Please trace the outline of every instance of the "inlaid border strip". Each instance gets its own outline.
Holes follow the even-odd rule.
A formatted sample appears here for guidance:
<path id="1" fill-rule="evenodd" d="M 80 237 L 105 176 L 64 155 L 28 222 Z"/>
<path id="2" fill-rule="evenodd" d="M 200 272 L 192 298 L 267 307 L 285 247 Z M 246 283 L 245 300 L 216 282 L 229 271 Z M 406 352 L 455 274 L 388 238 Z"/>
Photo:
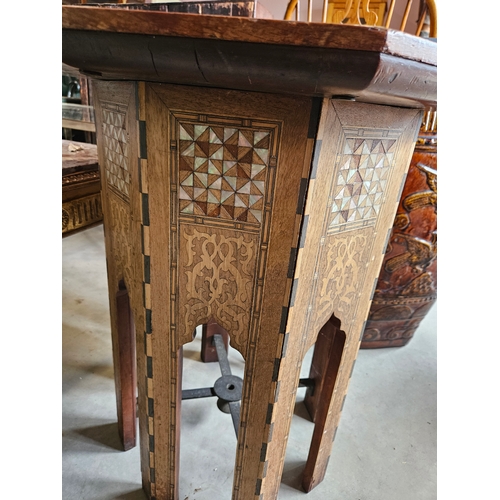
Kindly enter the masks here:
<path id="1" fill-rule="evenodd" d="M 277 349 L 271 386 L 272 397 L 268 403 L 265 434 L 268 439 L 261 444 L 261 462 L 255 490 L 255 500 L 263 500 L 263 494 L 261 494 L 262 485 L 267 475 L 268 463 L 266 459 L 268 447 L 272 440 L 275 420 L 273 416 L 274 405 L 279 399 L 280 388 L 279 371 L 282 360 L 286 357 L 288 341 L 290 332 L 286 330 L 287 321 L 293 304 L 294 296 L 299 280 L 294 279 L 300 249 L 303 244 L 307 229 L 308 217 L 304 215 L 306 203 L 307 194 L 311 186 L 311 181 L 319 155 L 319 150 L 321 146 L 321 140 L 317 140 L 320 115 L 323 99 L 315 98 L 312 103 L 306 148 L 297 204 L 293 236 L 292 240 L 296 245 L 290 249 L 290 253 L 287 277 L 287 284 L 283 302 L 279 334 L 280 338 Z M 285 461 L 283 456 L 280 461 Z"/>
<path id="2" fill-rule="evenodd" d="M 259 234 L 259 245 L 260 249 L 256 263 L 257 275 L 255 281 L 253 299 L 253 310 L 245 359 L 246 368 L 245 373 L 251 380 L 255 365 L 255 355 L 256 341 L 259 328 L 261 304 L 263 296 L 264 278 L 270 229 L 270 218 L 273 204 L 278 156 L 281 139 L 281 123 L 276 121 L 201 114 L 170 109 L 171 173 L 171 233 L 172 241 L 178 241 L 178 227 L 180 223 L 191 223 L 200 224 L 210 227 L 224 227 L 252 234 Z M 257 129 L 270 131 L 269 159 L 267 167 L 268 173 L 265 186 L 265 203 L 262 212 L 262 224 L 255 224 L 221 219 L 205 216 L 183 214 L 179 213 L 178 200 L 178 151 L 177 144 L 179 139 L 177 125 L 181 122 L 189 122 L 228 127 Z M 241 484 L 241 467 L 239 457 L 245 445 L 246 440 L 247 412 L 242 411 L 240 415 L 240 421 L 235 472 L 233 487 L 236 494 Z M 244 391 L 242 395 L 241 408 L 249 410 L 249 404 L 252 388 L 249 384 L 244 384 Z M 171 254 L 171 273 L 172 286 L 178 282 L 177 255 Z M 172 294 L 171 306 L 174 317 L 178 316 L 176 295 Z M 178 346 L 172 345 L 172 355 Z M 172 328 L 175 329 L 176 321 L 172 320 Z M 299 225 L 296 224 L 296 232 L 298 237 Z M 176 338 L 175 331 L 172 331 L 172 339 Z"/>
<path id="3" fill-rule="evenodd" d="M 147 417 L 149 472 L 150 496 L 151 500 L 156 500 L 155 459 L 154 413 L 154 385 L 153 378 L 154 374 L 152 344 L 152 317 L 150 281 L 151 277 L 150 268 L 149 205 L 149 201 L 147 149 L 147 135 L 145 118 L 144 93 L 144 87 L 139 83 L 137 90 L 138 94 L 137 115 L 138 147 L 139 154 L 138 161 L 138 171 L 141 218 L 141 244 L 143 268 L 143 280 L 144 334 L 144 350 L 146 370 L 145 383 L 146 400 L 144 401 Z"/>

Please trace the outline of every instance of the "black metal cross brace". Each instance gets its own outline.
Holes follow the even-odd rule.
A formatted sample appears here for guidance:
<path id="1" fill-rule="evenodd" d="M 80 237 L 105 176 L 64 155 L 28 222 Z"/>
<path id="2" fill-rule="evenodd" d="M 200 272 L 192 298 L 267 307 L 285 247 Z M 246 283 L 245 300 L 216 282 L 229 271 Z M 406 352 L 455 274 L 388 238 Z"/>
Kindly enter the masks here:
<path id="1" fill-rule="evenodd" d="M 225 413 L 230 413 L 232 418 L 234 428 L 237 437 L 238 433 L 240 416 L 240 402 L 242 395 L 243 379 L 232 374 L 227 354 L 221 334 L 214 334 L 213 339 L 217 352 L 218 360 L 222 376 L 216 380 L 213 387 L 182 390 L 182 400 L 194 399 L 218 396 L 217 407 Z M 310 387 L 314 392 L 314 379 L 307 378 L 299 380 L 299 387 Z"/>

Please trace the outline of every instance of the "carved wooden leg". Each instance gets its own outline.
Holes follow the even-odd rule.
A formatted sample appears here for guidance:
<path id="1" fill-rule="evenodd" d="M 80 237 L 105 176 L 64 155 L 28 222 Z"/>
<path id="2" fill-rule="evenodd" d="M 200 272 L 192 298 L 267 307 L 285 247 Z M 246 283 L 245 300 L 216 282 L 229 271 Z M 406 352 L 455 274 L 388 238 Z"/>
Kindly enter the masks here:
<path id="1" fill-rule="evenodd" d="M 223 339 L 226 351 L 228 351 L 229 341 L 229 333 L 219 325 L 216 321 L 212 319 L 206 324 L 202 326 L 202 335 L 201 358 L 203 362 L 217 362 L 218 358 L 216 348 L 213 342 L 213 336 L 217 334 L 221 335 Z"/>
<path id="2" fill-rule="evenodd" d="M 135 98 L 134 85 L 130 83 L 109 83 L 99 82 L 96 86 L 96 123 L 98 139 L 98 149 L 102 196 L 111 323 L 118 417 L 119 427 L 125 450 L 135 446 L 136 436 L 136 363 L 135 330 L 132 320 L 132 310 L 137 324 L 137 333 L 142 341 L 142 287 L 137 286 L 138 272 L 141 262 L 135 261 L 131 256 L 137 252 L 139 230 L 138 215 L 132 215 L 139 201 L 138 196 L 131 188 L 132 180 L 137 183 L 137 173 L 131 167 L 131 160 L 136 154 L 135 115 Z"/>
<path id="3" fill-rule="evenodd" d="M 386 235 L 394 216 L 399 185 L 411 153 L 412 142 L 421 118 L 419 111 L 324 99 L 322 111 L 312 99 L 155 84 L 138 84 L 137 94 L 126 82 L 98 84 L 97 115 L 103 119 L 99 155 L 106 170 L 105 207 L 115 226 L 105 229 L 118 269 L 130 270 L 125 279 L 139 328 L 143 328 L 143 346 L 138 352 L 139 412 L 143 485 L 149 496 L 158 500 L 178 500 L 182 345 L 191 341 L 194 328 L 213 319 L 231 334 L 231 344 L 245 357 L 245 374 L 232 499 L 245 500 L 256 497 L 272 500 L 277 497 L 302 359 L 334 311 L 347 335 L 341 364 L 337 363 L 341 336 L 335 334 L 322 393 L 332 396 L 330 404 L 319 406 L 317 433 L 324 427 L 324 434 L 310 453 L 315 463 L 308 485 L 312 487 L 322 478 L 335 432 L 370 302 L 370 294 L 381 263 Z M 121 170 L 121 153 L 130 155 L 127 169 Z M 315 161 L 310 164 L 316 140 Z M 130 184 L 122 182 L 129 172 Z"/>
<path id="4" fill-rule="evenodd" d="M 320 482 L 324 475 L 353 367 L 359 347 L 364 321 L 368 314 L 373 286 L 381 264 L 388 233 L 395 212 L 399 189 L 412 151 L 413 141 L 421 119 L 420 111 L 381 107 L 344 101 L 324 100 L 316 144 L 315 159 L 309 184 L 300 245 L 297 254 L 293 287 L 285 333 L 287 348 L 283 350 L 276 376 L 279 386 L 269 420 L 273 429 L 273 436 L 267 447 L 268 465 L 260 492 L 264 499 L 276 498 L 283 466 L 284 453 L 298 380 L 297 373 L 304 355 L 317 340 L 318 334 L 326 323 L 323 333 L 331 335 L 333 327 L 341 327 L 346 336 L 337 333 L 330 344 L 330 355 L 320 362 L 328 367 L 324 375 L 321 393 L 330 398 L 329 402 L 319 405 L 316 411 L 316 431 L 304 482 L 305 489 L 309 490 Z M 341 323 L 329 321 L 334 313 Z M 320 349 L 327 341 L 327 337 L 319 340 Z"/>
<path id="5" fill-rule="evenodd" d="M 269 404 L 266 422 L 269 428 L 268 440 L 263 444 L 261 452 L 261 467 L 259 471 L 261 480 L 257 482 L 256 489 L 262 497 L 272 499 L 277 498 L 286 450 L 286 445 L 294 409 L 304 350 L 304 338 L 292 337 L 285 339 L 286 345 L 280 362 L 276 363 L 273 379 L 278 381 L 274 402 Z M 330 407 L 330 400 L 332 396 L 345 342 L 345 333 L 339 329 L 339 321 L 333 316 L 321 330 L 318 339 L 318 353 L 315 364 L 316 369 L 321 371 L 320 386 L 314 389 L 321 393 L 317 399 L 316 424 L 308 462 L 304 474 L 304 489 L 309 492 L 309 471 L 312 467 L 316 484 L 322 481 L 329 457 L 318 452 L 331 449 L 331 439 L 325 444 L 324 436 L 329 436 L 328 427 L 332 423 L 327 418 Z M 334 412 L 335 418 L 339 412 Z M 322 401 L 323 396 L 326 400 Z"/>
<path id="6" fill-rule="evenodd" d="M 322 404 L 323 398 L 322 393 L 326 377 L 328 376 L 327 372 L 330 362 L 330 358 L 333 354 L 332 347 L 336 334 L 340 327 L 340 321 L 336 318 L 333 315 L 320 331 L 316 341 L 309 374 L 309 378 L 314 379 L 314 390 L 307 389 L 304 401 L 305 406 L 313 422 L 316 422 L 316 418 L 318 407 Z"/>
<path id="7" fill-rule="evenodd" d="M 120 388 L 117 392 L 118 416 L 118 422 L 120 437 L 126 451 L 136 446 L 136 390 L 137 386 L 136 367 L 135 331 L 128 293 L 126 289 L 120 289 L 116 295 L 116 305 L 118 348 L 118 356 L 119 360 L 115 367 L 115 374 L 116 386 Z"/>
<path id="8" fill-rule="evenodd" d="M 151 367 L 150 319 L 149 266 L 149 227 L 147 207 L 143 202 L 143 193 L 147 193 L 147 184 L 142 183 L 140 166 L 138 162 L 139 154 L 136 85 L 129 82 L 94 82 L 97 142 L 100 172 L 110 307 L 118 417 L 127 448 L 133 446 L 134 442 L 130 437 L 136 430 L 136 422 L 132 413 L 136 411 L 136 390 L 138 394 L 139 420 L 139 440 L 141 444 L 141 462 L 143 481 L 146 490 L 150 492 L 150 454 L 147 446 L 149 439 L 150 424 L 147 411 L 151 388 L 147 375 Z M 124 402 L 130 410 L 125 413 Z M 135 325 L 131 324 L 132 312 Z M 123 394 L 126 385 L 127 393 Z"/>
<path id="9" fill-rule="evenodd" d="M 111 329 L 114 373 L 117 410 L 118 431 L 125 451 L 133 448 L 136 444 L 136 397 L 137 393 L 136 362 L 135 331 L 128 293 L 121 280 L 119 286 L 113 287 L 111 283 L 117 283 L 116 277 L 117 271 L 113 265 L 108 265 L 108 280 L 109 284 L 110 308 Z"/>
<path id="10" fill-rule="evenodd" d="M 323 480 L 328 462 L 328 458 L 320 462 L 320 450 L 324 447 L 331 447 L 332 442 L 325 442 L 324 438 L 328 425 L 328 413 L 331 406 L 333 407 L 332 400 L 335 395 L 335 386 L 345 344 L 345 333 L 339 329 L 339 321 L 332 317 L 321 330 L 316 343 L 317 356 L 313 359 L 310 376 L 314 376 L 319 383 L 316 387 L 312 406 L 315 424 L 309 455 L 303 475 L 302 485 L 306 493 Z M 324 351 L 325 355 L 320 355 L 320 351 Z"/>
<path id="11" fill-rule="evenodd" d="M 139 101 L 144 103 L 144 137 L 138 142 L 147 144 L 147 162 L 141 161 L 141 173 L 147 179 L 148 197 L 143 200 L 149 216 L 150 282 L 146 287 L 151 301 L 151 348 L 153 409 L 150 448 L 155 469 L 151 481 L 151 495 L 160 500 L 177 499 L 178 455 L 177 422 L 180 399 L 177 350 L 191 340 L 194 327 L 213 320 L 231 335 L 231 344 L 245 358 L 245 379 L 241 409 L 233 497 L 242 500 L 253 498 L 263 477 L 267 443 L 270 437 L 269 410 L 276 398 L 277 390 L 276 368 L 283 349 L 286 306 L 289 302 L 292 280 L 289 270 L 298 244 L 302 204 L 304 183 L 310 168 L 313 139 L 308 137 L 311 108 L 310 98 L 289 98 L 213 89 L 201 89 L 167 85 L 139 84 Z"/>
<path id="12" fill-rule="evenodd" d="M 254 398 L 249 401 L 252 407 L 247 425 L 251 428 L 265 427 L 266 431 L 258 448 L 259 453 L 258 466 L 257 470 L 248 463 L 243 462 L 247 474 L 253 473 L 253 482 L 249 477 L 247 482 L 253 486 L 254 490 L 246 489 L 238 499 L 252 498 L 251 493 L 257 498 L 273 500 L 277 498 L 280 485 L 286 450 L 288 435 L 294 411 L 296 396 L 302 361 L 301 351 L 298 347 L 301 339 L 292 339 L 288 334 L 284 334 L 280 348 L 280 358 L 276 358 L 273 363 L 265 359 L 264 352 L 257 352 L 263 362 L 257 365 L 256 369 L 261 379 L 266 367 L 272 368 L 272 372 L 267 375 L 266 382 L 262 381 L 259 385 L 260 390 L 253 390 Z M 264 397 L 266 393 L 263 389 L 267 384 L 271 396 L 268 400 Z M 254 446 L 258 446 L 256 441 Z"/>
<path id="13" fill-rule="evenodd" d="M 143 484 L 150 497 L 167 500 L 178 500 L 179 494 L 180 434 L 182 390 L 182 347 L 174 354 L 155 358 L 153 370 L 154 378 L 147 381 L 152 386 L 147 399 L 147 407 L 141 417 L 149 422 L 149 434 L 146 448 L 149 453 L 148 459 L 149 469 L 144 477 L 144 467 L 143 471 Z M 155 344 L 160 344 L 161 340 L 157 343 L 153 337 L 153 350 L 156 350 Z M 144 485 L 144 478 L 148 480 Z"/>

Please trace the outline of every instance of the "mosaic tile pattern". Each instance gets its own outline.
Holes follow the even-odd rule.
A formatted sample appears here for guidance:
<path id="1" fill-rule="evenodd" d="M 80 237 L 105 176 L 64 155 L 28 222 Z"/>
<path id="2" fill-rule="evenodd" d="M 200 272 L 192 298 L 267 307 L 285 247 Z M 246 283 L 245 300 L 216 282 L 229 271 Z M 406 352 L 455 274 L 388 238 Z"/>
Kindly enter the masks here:
<path id="1" fill-rule="evenodd" d="M 396 146 L 396 139 L 379 139 L 347 138 L 345 144 L 343 153 L 338 159 L 340 167 L 334 194 L 332 206 L 332 217 L 328 228 L 344 224 L 375 219 L 380 211 L 390 169 L 393 163 Z"/>
<path id="2" fill-rule="evenodd" d="M 103 106 L 102 114 L 103 120 L 102 128 L 104 141 L 106 178 L 108 183 L 125 198 L 129 199 L 129 189 L 130 177 L 128 161 L 128 150 L 127 135 L 125 127 L 125 110 L 121 106 L 115 105 Z"/>
<path id="3" fill-rule="evenodd" d="M 208 125 L 181 123 L 179 127 L 179 207 L 181 213 L 261 224 L 265 197 L 266 179 L 270 154 L 270 131 Z"/>

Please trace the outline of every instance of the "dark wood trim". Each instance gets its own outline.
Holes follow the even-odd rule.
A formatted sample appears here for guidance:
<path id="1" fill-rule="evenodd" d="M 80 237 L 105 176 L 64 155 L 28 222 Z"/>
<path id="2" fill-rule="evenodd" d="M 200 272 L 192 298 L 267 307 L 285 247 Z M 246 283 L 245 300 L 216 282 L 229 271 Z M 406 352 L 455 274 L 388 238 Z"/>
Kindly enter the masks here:
<path id="1" fill-rule="evenodd" d="M 192 39 L 177 37 L 65 29 L 62 34 L 64 62 L 97 79 L 112 80 L 135 80 L 225 88 L 252 91 L 326 97 L 348 97 L 367 102 L 408 107 L 435 106 L 437 91 L 437 72 L 434 66 L 373 51 L 304 46 L 292 48 L 286 45 L 239 42 L 209 39 Z M 157 13 L 168 17 L 172 14 Z M 190 15 L 194 19 L 203 16 Z"/>
<path id="2" fill-rule="evenodd" d="M 361 50 L 392 54 L 404 58 L 415 60 L 437 66 L 436 42 L 383 28 L 315 23 L 210 15 L 202 16 L 195 14 L 174 13 L 134 10 L 108 9 L 100 7 L 74 6 L 62 6 L 62 29 L 154 35 L 158 36 L 181 37 L 282 45 L 336 49 Z"/>

